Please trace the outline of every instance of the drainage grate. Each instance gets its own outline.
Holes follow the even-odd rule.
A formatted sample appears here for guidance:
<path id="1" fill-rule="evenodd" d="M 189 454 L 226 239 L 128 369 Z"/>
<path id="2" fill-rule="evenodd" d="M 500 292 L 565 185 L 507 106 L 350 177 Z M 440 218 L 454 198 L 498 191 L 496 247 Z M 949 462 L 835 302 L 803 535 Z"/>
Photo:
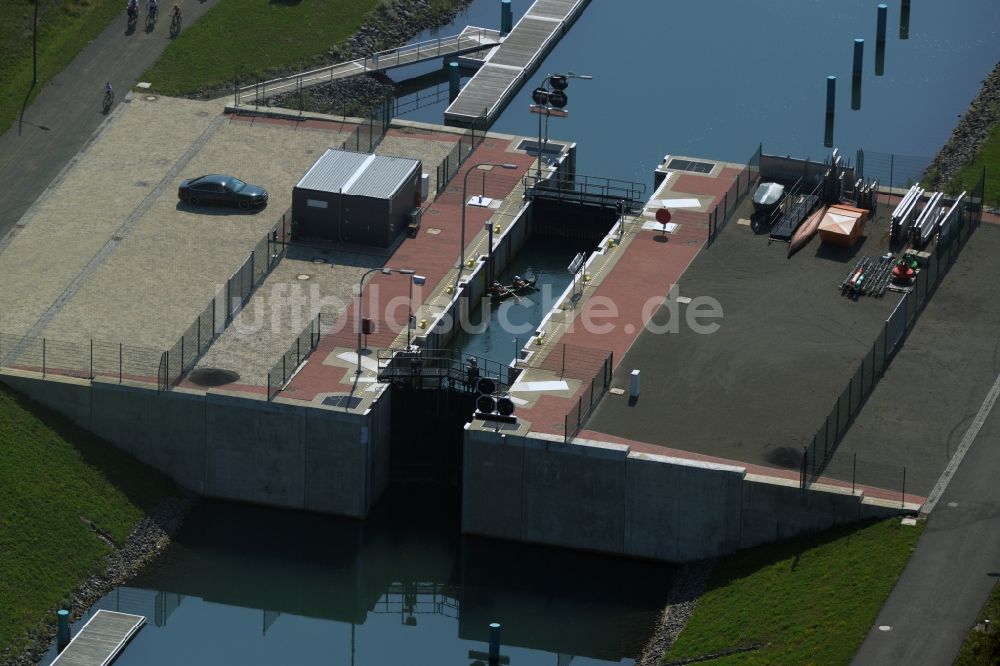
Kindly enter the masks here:
<path id="1" fill-rule="evenodd" d="M 343 395 L 327 396 L 322 402 L 322 404 L 327 406 L 342 407 L 346 409 L 352 409 L 358 406 L 362 398 Z"/>
<path id="2" fill-rule="evenodd" d="M 672 169 L 680 171 L 687 171 L 697 173 L 710 173 L 715 167 L 715 163 L 702 162 L 680 159 L 672 159 L 667 166 L 668 169 Z"/>

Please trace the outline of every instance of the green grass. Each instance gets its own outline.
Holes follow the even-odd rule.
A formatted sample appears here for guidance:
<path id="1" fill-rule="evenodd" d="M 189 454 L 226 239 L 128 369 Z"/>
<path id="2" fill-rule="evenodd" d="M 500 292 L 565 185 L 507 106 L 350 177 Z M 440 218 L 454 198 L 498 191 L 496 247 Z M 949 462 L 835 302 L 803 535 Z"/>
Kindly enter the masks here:
<path id="1" fill-rule="evenodd" d="M 825 533 L 763 546 L 729 556 L 720 564 L 707 591 L 698 602 L 695 612 L 663 661 L 705 655 L 756 643 L 767 643 L 762 649 L 705 662 L 714 666 L 756 664 L 786 664 L 790 666 L 848 664 L 864 638 L 916 545 L 922 527 L 902 527 L 897 520 L 886 520 L 856 529 L 842 527 Z"/>
<path id="2" fill-rule="evenodd" d="M 225 88 L 237 73 L 245 83 L 256 73 L 272 72 L 288 66 L 308 65 L 322 59 L 322 55 L 354 33 L 368 13 L 379 4 L 379 0 L 302 0 L 298 2 L 283 2 L 271 0 L 224 0 L 213 7 L 195 23 L 184 29 L 178 39 L 170 44 L 159 61 L 142 76 L 142 80 L 151 82 L 155 91 L 170 95 Z"/>
<path id="3" fill-rule="evenodd" d="M 6 131 L 19 115 L 23 104 L 29 103 L 50 80 L 70 63 L 83 48 L 100 34 L 112 18 L 123 13 L 124 0 L 38 0 L 38 83 L 32 88 L 32 39 L 34 15 L 33 0 L 0 0 L 0 132 Z"/>
<path id="4" fill-rule="evenodd" d="M 167 478 L 126 455 L 104 441 L 73 426 L 70 422 L 0 385 L 0 571 L 0 653 L 9 646 L 20 650 L 30 635 L 51 619 L 56 606 L 67 603 L 74 588 L 102 566 L 103 558 L 111 550 L 84 521 L 88 521 L 120 545 L 147 510 L 172 491 L 174 486 Z"/>
<path id="5" fill-rule="evenodd" d="M 995 122 L 992 127 L 989 136 L 980 148 L 971 164 L 967 165 L 949 184 L 948 191 L 955 193 L 971 189 L 980 179 L 984 166 L 986 170 L 985 197 L 985 205 L 1000 209 L 1000 122 Z"/>
<path id="6" fill-rule="evenodd" d="M 974 629 L 969 633 L 955 662 L 955 666 L 993 666 L 1000 663 L 1000 626 L 993 626 L 988 633 Z M 977 620 L 977 625 L 982 625 L 984 619 L 989 619 L 992 625 L 1000 625 L 1000 584 L 997 584 Z"/>

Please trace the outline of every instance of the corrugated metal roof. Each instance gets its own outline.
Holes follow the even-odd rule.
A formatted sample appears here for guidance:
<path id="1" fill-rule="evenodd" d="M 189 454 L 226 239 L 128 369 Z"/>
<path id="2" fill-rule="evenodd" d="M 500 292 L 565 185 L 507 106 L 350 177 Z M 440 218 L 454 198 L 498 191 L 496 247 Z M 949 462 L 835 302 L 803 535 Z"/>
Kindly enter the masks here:
<path id="1" fill-rule="evenodd" d="M 419 166 L 421 162 L 412 159 L 359 153 L 328 149 L 316 162 L 297 184 L 298 188 L 335 193 L 342 191 L 347 195 L 387 199 L 391 197 Z"/>

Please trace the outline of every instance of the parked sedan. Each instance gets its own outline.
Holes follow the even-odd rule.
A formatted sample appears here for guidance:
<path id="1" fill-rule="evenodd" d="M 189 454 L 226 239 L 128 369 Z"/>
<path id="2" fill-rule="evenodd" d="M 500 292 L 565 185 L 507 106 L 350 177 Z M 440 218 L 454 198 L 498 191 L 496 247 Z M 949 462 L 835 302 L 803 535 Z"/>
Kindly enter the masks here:
<path id="1" fill-rule="evenodd" d="M 191 205 L 197 205 L 201 203 L 218 203 L 237 206 L 242 209 L 248 209 L 253 206 L 264 206 L 269 198 L 266 190 L 260 187 L 246 183 L 232 176 L 220 174 L 210 174 L 182 181 L 178 190 L 179 199 Z"/>

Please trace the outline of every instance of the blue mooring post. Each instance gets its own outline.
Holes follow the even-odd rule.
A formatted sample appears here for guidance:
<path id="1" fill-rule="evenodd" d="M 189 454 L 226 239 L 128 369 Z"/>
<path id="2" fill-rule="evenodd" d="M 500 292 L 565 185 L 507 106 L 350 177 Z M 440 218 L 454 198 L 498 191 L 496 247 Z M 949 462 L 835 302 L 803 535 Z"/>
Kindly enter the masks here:
<path id="1" fill-rule="evenodd" d="M 910 11 L 910 0 L 901 0 L 899 36 L 900 40 L 904 40 L 908 39 Z"/>
<path id="2" fill-rule="evenodd" d="M 860 109 L 861 101 L 861 83 L 863 67 L 864 39 L 856 38 L 854 42 L 852 80 L 852 98 L 851 107 L 854 111 Z"/>
<path id="3" fill-rule="evenodd" d="M 882 76 L 884 73 L 884 64 L 886 41 L 887 13 L 887 4 L 879 4 L 877 8 L 877 24 L 876 41 L 875 72 L 876 76 Z"/>
<path id="4" fill-rule="evenodd" d="M 826 108 L 824 147 L 833 147 L 833 135 L 835 108 L 836 86 L 836 76 L 827 76 L 827 83 Z"/>
<path id="5" fill-rule="evenodd" d="M 494 666 L 499 663 L 500 649 L 500 636 L 501 624 L 494 622 L 489 625 L 490 631 L 490 635 L 489 656 L 490 666 Z"/>
<path id="6" fill-rule="evenodd" d="M 449 102 L 453 102 L 460 92 L 460 79 L 459 64 L 456 60 L 449 63 Z"/>
<path id="7" fill-rule="evenodd" d="M 512 29 L 513 17 L 512 13 L 511 0 L 501 0 L 501 18 L 500 33 L 502 37 L 510 33 Z"/>
<path id="8" fill-rule="evenodd" d="M 67 646 L 70 640 L 69 611 L 61 608 L 57 613 L 57 649 L 59 653 Z"/>

